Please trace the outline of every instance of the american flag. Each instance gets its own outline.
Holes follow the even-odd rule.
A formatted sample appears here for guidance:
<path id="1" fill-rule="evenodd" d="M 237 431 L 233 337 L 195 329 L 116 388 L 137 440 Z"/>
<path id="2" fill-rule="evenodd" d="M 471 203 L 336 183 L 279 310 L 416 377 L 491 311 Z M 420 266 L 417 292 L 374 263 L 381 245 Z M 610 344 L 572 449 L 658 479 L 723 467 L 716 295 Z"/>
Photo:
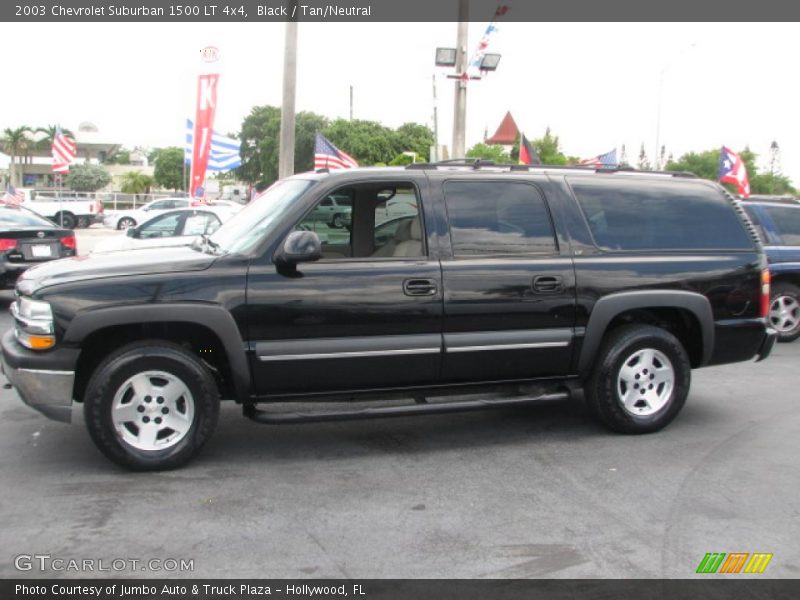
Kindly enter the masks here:
<path id="1" fill-rule="evenodd" d="M 339 149 L 334 145 L 324 136 L 317 131 L 315 138 L 314 159 L 314 169 L 345 169 L 358 167 L 358 163 L 351 157 Z"/>
<path id="2" fill-rule="evenodd" d="M 581 160 L 578 164 L 583 166 L 606 167 L 614 167 L 618 165 L 616 148 L 609 152 L 587 159 Z"/>
<path id="3" fill-rule="evenodd" d="M 60 127 L 58 127 L 53 141 L 52 150 L 52 170 L 55 172 L 68 172 L 70 165 L 77 155 L 77 149 L 74 140 L 64 135 Z"/>
<path id="4" fill-rule="evenodd" d="M 10 204 L 21 204 L 24 200 L 24 193 L 20 190 L 16 190 L 16 188 L 9 184 L 6 189 L 5 193 L 2 198 L 2 202 Z"/>

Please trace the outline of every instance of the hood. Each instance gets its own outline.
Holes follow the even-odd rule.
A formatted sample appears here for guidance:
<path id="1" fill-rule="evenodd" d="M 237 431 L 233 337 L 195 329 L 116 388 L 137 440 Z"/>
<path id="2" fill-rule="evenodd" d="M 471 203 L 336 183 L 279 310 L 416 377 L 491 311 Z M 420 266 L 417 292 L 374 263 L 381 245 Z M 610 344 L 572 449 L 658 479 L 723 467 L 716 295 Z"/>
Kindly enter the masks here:
<path id="1" fill-rule="evenodd" d="M 144 249 L 76 257 L 51 261 L 31 268 L 24 272 L 17 284 L 20 291 L 25 294 L 30 294 L 43 287 L 72 282 L 123 276 L 152 275 L 205 270 L 219 257 L 186 247 Z"/>

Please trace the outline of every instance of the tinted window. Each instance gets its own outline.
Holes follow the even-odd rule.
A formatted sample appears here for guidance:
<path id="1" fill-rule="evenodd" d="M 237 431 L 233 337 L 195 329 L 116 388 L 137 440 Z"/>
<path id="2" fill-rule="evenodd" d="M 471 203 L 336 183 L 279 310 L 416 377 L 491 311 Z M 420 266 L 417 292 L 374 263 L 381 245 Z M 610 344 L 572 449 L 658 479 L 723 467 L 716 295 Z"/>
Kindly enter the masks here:
<path id="1" fill-rule="evenodd" d="M 553 253 L 556 247 L 553 229 L 548 210 L 542 197 L 534 186 L 517 182 L 476 182 L 450 181 L 445 184 L 445 198 L 455 256 L 465 256 L 501 254 Z"/>
<path id="2" fill-rule="evenodd" d="M 732 206 L 722 193 L 706 187 L 690 183 L 670 181 L 577 181 L 571 177 L 571 185 L 583 211 L 595 241 L 599 247 L 612 250 L 650 250 L 752 249 L 753 242 Z"/>
<path id="3" fill-rule="evenodd" d="M 215 231 L 219 226 L 220 222 L 215 214 L 204 212 L 199 212 L 192 214 L 186 216 L 180 235 L 189 236 L 199 235 L 209 233 Z"/>
<path id="4" fill-rule="evenodd" d="M 174 213 L 159 217 L 148 222 L 141 228 L 139 237 L 143 238 L 168 237 L 176 235 L 182 217 L 182 213 Z"/>
<path id="5" fill-rule="evenodd" d="M 764 210 L 769 214 L 782 238 L 785 245 L 800 246 L 800 207 L 782 206 L 763 206 Z"/>
<path id="6" fill-rule="evenodd" d="M 765 244 L 768 242 L 763 226 L 756 212 L 753 207 L 746 204 L 742 204 L 745 211 L 756 231 L 762 243 Z"/>
<path id="7" fill-rule="evenodd" d="M 0 211 L 0 227 L 6 228 L 25 227 L 31 227 L 50 228 L 55 226 L 53 223 L 32 213 L 25 212 L 21 209 L 7 208 L 2 208 Z"/>

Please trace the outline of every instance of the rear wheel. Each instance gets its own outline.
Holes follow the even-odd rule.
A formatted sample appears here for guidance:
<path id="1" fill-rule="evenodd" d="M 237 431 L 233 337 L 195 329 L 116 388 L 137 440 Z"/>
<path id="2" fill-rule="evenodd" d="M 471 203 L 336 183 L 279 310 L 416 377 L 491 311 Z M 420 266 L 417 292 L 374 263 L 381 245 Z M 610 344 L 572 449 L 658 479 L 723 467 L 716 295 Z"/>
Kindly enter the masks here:
<path id="1" fill-rule="evenodd" d="M 81 216 L 77 218 L 76 227 L 79 228 L 88 228 L 90 224 L 89 219 L 89 218 L 85 216 Z"/>
<path id="2" fill-rule="evenodd" d="M 623 433 L 633 434 L 654 432 L 666 426 L 675 418 L 685 403 L 690 386 L 691 366 L 685 350 L 679 340 L 661 328 L 645 325 L 630 325 L 614 330 L 603 344 L 598 354 L 596 365 L 585 386 L 586 399 L 593 414 L 610 429 Z"/>
<path id="3" fill-rule="evenodd" d="M 342 215 L 340 214 L 335 214 L 332 219 L 331 226 L 338 229 L 343 227 L 344 225 L 344 219 Z"/>
<path id="4" fill-rule="evenodd" d="M 768 319 L 771 327 L 778 331 L 778 342 L 791 342 L 800 337 L 800 287 L 787 283 L 777 283 L 772 286 L 772 291 Z"/>
<path id="5" fill-rule="evenodd" d="M 214 379 L 198 359 L 176 344 L 162 341 L 144 341 L 131 344 L 113 353 L 98 366 L 88 383 L 84 399 L 85 418 L 91 438 L 107 458 L 120 465 L 135 470 L 161 470 L 179 467 L 196 455 L 210 436 L 216 424 L 219 410 L 219 395 Z"/>
<path id="6" fill-rule="evenodd" d="M 135 220 L 129 217 L 123 217 L 118 221 L 117 230 L 124 230 L 135 226 L 136 224 Z"/>
<path id="7" fill-rule="evenodd" d="M 56 214 L 54 220 L 59 226 L 69 229 L 75 229 L 77 222 L 76 216 L 69 212 L 61 212 Z"/>

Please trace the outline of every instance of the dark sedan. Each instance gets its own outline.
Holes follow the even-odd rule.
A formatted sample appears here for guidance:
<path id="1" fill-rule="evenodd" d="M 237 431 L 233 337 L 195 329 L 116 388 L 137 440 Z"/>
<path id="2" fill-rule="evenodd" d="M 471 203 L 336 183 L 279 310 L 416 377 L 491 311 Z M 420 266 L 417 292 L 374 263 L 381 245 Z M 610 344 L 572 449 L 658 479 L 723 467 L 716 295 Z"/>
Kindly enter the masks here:
<path id="1" fill-rule="evenodd" d="M 61 228 L 47 219 L 23 207 L 7 204 L 0 204 L 0 286 L 4 289 L 13 287 L 19 275 L 28 268 L 45 261 L 77 255 L 77 246 L 74 232 L 68 229 Z"/>

